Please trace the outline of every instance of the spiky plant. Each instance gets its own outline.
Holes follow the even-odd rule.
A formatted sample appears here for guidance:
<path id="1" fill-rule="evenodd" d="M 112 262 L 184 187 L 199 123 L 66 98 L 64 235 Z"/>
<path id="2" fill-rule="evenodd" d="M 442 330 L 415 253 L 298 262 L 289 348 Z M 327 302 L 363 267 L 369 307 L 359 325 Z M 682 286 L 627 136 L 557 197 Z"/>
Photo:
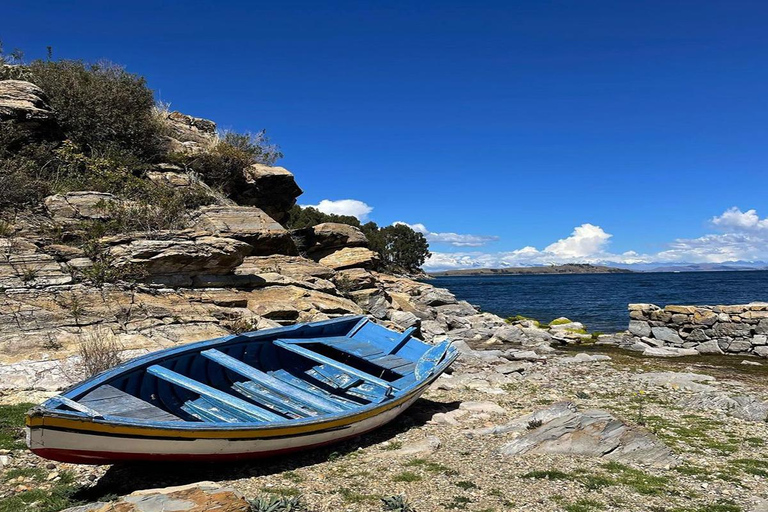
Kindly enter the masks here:
<path id="1" fill-rule="evenodd" d="M 260 497 L 249 501 L 253 512 L 304 512 L 306 509 L 303 504 L 300 496 L 281 497 L 271 496 L 266 497 Z"/>
<path id="2" fill-rule="evenodd" d="M 415 508 L 411 506 L 403 495 L 396 495 L 382 498 L 383 510 L 387 512 L 416 512 Z"/>

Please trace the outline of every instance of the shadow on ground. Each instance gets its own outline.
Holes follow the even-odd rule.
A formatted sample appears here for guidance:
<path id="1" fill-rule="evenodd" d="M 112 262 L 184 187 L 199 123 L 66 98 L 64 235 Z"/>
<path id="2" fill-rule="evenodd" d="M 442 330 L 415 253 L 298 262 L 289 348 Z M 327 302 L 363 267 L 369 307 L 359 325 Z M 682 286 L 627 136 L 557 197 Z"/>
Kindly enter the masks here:
<path id="1" fill-rule="evenodd" d="M 452 411 L 459 407 L 459 402 L 444 403 L 421 398 L 404 413 L 387 425 L 374 431 L 341 443 L 273 458 L 223 463 L 138 463 L 113 465 L 94 486 L 82 489 L 73 497 L 78 500 L 95 501 L 108 496 L 128 494 L 136 490 L 181 485 L 202 481 L 223 481 L 268 475 L 287 471 L 324 462 L 391 439 L 395 436 L 412 428 L 424 425 L 435 413 Z"/>

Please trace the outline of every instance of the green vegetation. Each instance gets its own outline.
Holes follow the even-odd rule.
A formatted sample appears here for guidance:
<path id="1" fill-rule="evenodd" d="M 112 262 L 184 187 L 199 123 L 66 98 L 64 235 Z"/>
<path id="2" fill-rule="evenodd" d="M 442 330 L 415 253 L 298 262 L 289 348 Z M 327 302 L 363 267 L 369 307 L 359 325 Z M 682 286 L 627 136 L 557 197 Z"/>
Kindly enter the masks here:
<path id="1" fill-rule="evenodd" d="M 54 512 L 83 503 L 74 497 L 80 488 L 74 485 L 75 477 L 71 472 L 65 471 L 60 473 L 59 478 L 49 489 L 39 488 L 20 492 L 8 497 L 0 499 L 0 512 L 25 512 L 33 510 L 37 512 Z M 31 478 L 37 482 L 42 482 L 45 476 L 45 471 L 37 468 L 22 468 L 9 470 L 5 476 L 6 481 L 18 477 Z"/>
<path id="2" fill-rule="evenodd" d="M 253 512 L 302 512 L 307 510 L 303 504 L 301 498 L 298 496 L 283 497 L 271 496 L 266 497 L 260 497 L 249 501 Z"/>
<path id="3" fill-rule="evenodd" d="M 640 494 L 649 495 L 658 495 L 663 494 L 668 491 L 667 486 L 668 479 L 661 477 L 647 474 L 642 471 L 617 462 L 610 462 L 603 465 L 605 469 L 615 476 L 617 482 L 628 486 L 632 488 Z"/>
<path id="4" fill-rule="evenodd" d="M 429 256 L 429 246 L 424 235 L 403 224 L 380 227 L 374 222 L 361 224 L 356 217 L 331 214 L 326 214 L 312 207 L 303 208 L 297 205 L 292 208 L 287 226 L 292 229 L 300 229 L 327 222 L 343 223 L 357 227 L 365 234 L 369 242 L 370 249 L 378 253 L 384 269 L 396 272 L 417 272 Z"/>
<path id="5" fill-rule="evenodd" d="M 460 488 L 464 490 L 478 489 L 478 487 L 474 482 L 468 481 L 464 480 L 466 481 L 461 481 L 455 482 L 455 485 Z"/>
<path id="6" fill-rule="evenodd" d="M 764 460 L 747 458 L 737 459 L 730 462 L 736 468 L 746 473 L 763 477 L 768 477 L 768 460 Z"/>
<path id="7" fill-rule="evenodd" d="M 564 325 L 572 322 L 569 319 L 565 318 L 559 318 L 554 320 L 549 323 L 550 326 L 560 325 Z"/>
<path id="8" fill-rule="evenodd" d="M 340 488 L 338 492 L 341 495 L 345 502 L 353 503 L 375 502 L 381 499 L 381 497 L 375 495 L 362 493 L 352 490 L 348 488 Z"/>
<path id="9" fill-rule="evenodd" d="M 454 496 L 450 502 L 442 504 L 446 509 L 451 510 L 466 510 L 468 504 L 472 502 L 470 498 L 463 496 Z"/>
<path id="10" fill-rule="evenodd" d="M 417 458 L 409 461 L 404 464 L 407 467 L 420 467 L 424 468 L 427 472 L 441 473 L 445 473 L 451 471 L 450 468 L 442 464 L 425 459 L 421 459 Z"/>
<path id="11" fill-rule="evenodd" d="M 601 510 L 605 508 L 604 504 L 598 501 L 586 498 L 583 498 L 571 503 L 564 506 L 564 510 L 567 512 L 591 512 L 597 510 Z"/>
<path id="12" fill-rule="evenodd" d="M 21 449 L 25 447 L 23 427 L 25 422 L 25 414 L 35 404 L 27 403 L 21 403 L 12 405 L 0 405 L 0 449 L 10 450 Z"/>
<path id="13" fill-rule="evenodd" d="M 521 475 L 521 478 L 532 479 L 562 480 L 566 480 L 573 479 L 572 475 L 558 470 L 535 470 Z"/>
<path id="14" fill-rule="evenodd" d="M 414 482 L 421 481 L 422 477 L 416 473 L 409 471 L 404 471 L 393 476 L 391 481 L 398 482 Z"/>
<path id="15" fill-rule="evenodd" d="M 386 512 L 416 512 L 415 508 L 413 508 L 404 496 L 400 495 L 393 496 L 381 498 L 382 504 L 382 509 Z"/>

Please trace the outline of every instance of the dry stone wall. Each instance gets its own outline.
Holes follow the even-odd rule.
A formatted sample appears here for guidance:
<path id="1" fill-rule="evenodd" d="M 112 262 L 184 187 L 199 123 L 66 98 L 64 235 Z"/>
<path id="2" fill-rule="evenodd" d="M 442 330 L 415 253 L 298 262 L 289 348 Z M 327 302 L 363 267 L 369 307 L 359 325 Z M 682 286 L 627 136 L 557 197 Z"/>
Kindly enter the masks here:
<path id="1" fill-rule="evenodd" d="M 635 342 L 647 344 L 652 347 L 672 347 L 680 349 L 692 349 L 701 354 L 730 354 L 753 355 L 768 357 L 768 302 L 738 305 L 698 306 L 670 305 L 662 307 L 652 304 L 629 304 L 630 321 L 628 330 Z"/>

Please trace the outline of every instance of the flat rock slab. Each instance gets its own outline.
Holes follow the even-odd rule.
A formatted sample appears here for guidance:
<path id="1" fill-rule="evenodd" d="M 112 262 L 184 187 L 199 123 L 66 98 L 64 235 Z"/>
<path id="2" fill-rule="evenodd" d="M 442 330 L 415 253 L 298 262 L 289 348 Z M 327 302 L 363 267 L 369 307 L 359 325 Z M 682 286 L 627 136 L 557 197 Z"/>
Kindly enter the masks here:
<path id="1" fill-rule="evenodd" d="M 768 402 L 760 400 L 753 396 L 747 395 L 727 396 L 729 395 L 718 393 L 706 393 L 683 399 L 677 403 L 681 406 L 687 408 L 703 410 L 715 410 L 722 411 L 731 416 L 748 421 L 761 422 L 768 420 Z"/>
<path id="2" fill-rule="evenodd" d="M 682 389 L 697 392 L 704 392 L 713 391 L 717 388 L 715 388 L 702 382 L 713 383 L 717 380 L 713 376 L 692 373 L 670 372 L 649 372 L 632 377 L 636 380 L 646 384 L 660 386 L 675 389 Z"/>
<path id="3" fill-rule="evenodd" d="M 569 407 L 571 412 L 561 414 L 537 427 L 530 429 L 520 437 L 500 448 L 501 454 L 510 456 L 528 454 L 560 454 L 595 457 L 628 462 L 636 462 L 658 466 L 673 466 L 677 464 L 677 460 L 670 449 L 654 436 L 637 428 L 626 425 L 606 411 L 598 410 L 589 410 L 582 412 Z"/>
<path id="4" fill-rule="evenodd" d="M 221 487 L 212 482 L 202 482 L 183 486 L 137 491 L 110 503 L 97 503 L 68 509 L 62 512 L 206 512 L 214 510 L 218 512 L 251 512 L 251 507 L 247 500 L 239 493 L 233 489 Z"/>

